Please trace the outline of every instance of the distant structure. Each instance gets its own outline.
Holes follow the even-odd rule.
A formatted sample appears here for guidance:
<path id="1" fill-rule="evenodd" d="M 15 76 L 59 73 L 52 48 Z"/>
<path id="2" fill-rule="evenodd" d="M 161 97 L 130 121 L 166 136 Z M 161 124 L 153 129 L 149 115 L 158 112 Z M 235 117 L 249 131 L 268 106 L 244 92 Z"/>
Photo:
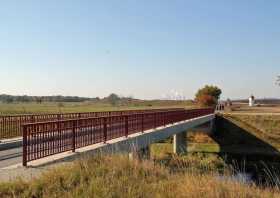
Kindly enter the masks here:
<path id="1" fill-rule="evenodd" d="M 232 107 L 232 101 L 228 98 L 226 102 L 226 106 L 230 107 L 231 105 Z"/>
<path id="2" fill-rule="evenodd" d="M 224 111 L 225 109 L 225 103 L 223 102 L 218 102 L 217 106 L 216 104 L 216 109 L 214 110 L 219 111 Z"/>
<path id="3" fill-rule="evenodd" d="M 252 107 L 255 105 L 255 98 L 252 94 L 249 98 L 249 106 Z"/>

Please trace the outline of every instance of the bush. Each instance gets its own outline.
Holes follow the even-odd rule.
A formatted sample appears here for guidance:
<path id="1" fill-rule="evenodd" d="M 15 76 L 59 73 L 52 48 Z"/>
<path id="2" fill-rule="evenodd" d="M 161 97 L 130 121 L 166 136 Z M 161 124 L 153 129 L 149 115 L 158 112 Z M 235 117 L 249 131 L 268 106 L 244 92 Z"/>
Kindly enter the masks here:
<path id="1" fill-rule="evenodd" d="M 209 106 L 207 107 L 211 106 L 215 106 L 217 104 L 217 100 L 212 96 L 208 95 L 201 95 L 197 97 L 196 100 L 201 106 Z"/>
<path id="2" fill-rule="evenodd" d="M 219 99 L 222 92 L 221 89 L 216 86 L 212 86 L 206 85 L 206 86 L 198 90 L 195 97 L 196 102 L 197 102 L 202 106 L 215 106 L 217 103 Z"/>

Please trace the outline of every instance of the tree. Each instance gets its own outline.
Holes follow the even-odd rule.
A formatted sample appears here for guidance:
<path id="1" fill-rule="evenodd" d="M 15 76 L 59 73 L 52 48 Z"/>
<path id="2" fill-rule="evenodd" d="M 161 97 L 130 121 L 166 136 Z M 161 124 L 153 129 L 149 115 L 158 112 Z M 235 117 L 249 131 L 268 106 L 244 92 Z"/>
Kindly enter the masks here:
<path id="1" fill-rule="evenodd" d="M 195 96 L 195 99 L 200 105 L 205 106 L 212 106 L 216 105 L 219 99 L 222 92 L 221 89 L 216 86 L 208 85 L 206 85 L 206 86 L 198 90 Z"/>
<path id="2" fill-rule="evenodd" d="M 217 104 L 217 100 L 212 96 L 208 95 L 199 95 L 196 99 L 197 102 L 202 106 L 206 106 L 210 107 L 208 106 L 213 106 Z"/>
<path id="3" fill-rule="evenodd" d="M 116 102 L 119 102 L 121 98 L 116 94 L 113 93 L 109 95 L 106 99 L 112 106 L 114 106 L 118 103 Z"/>
<path id="4" fill-rule="evenodd" d="M 36 103 L 41 104 L 42 102 L 42 97 L 35 97 L 35 99 Z"/>
<path id="5" fill-rule="evenodd" d="M 12 103 L 14 101 L 12 97 L 7 97 L 5 101 L 7 103 Z"/>

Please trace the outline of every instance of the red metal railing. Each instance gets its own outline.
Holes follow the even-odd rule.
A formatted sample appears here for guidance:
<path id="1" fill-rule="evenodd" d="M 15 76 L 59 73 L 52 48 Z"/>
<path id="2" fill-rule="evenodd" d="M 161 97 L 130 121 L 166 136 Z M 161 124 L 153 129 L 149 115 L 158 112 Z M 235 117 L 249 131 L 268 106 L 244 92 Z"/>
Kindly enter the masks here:
<path id="1" fill-rule="evenodd" d="M 55 121 L 24 124 L 22 128 L 23 130 L 23 165 L 26 166 L 27 162 L 70 150 L 75 151 L 75 149 L 102 142 L 105 142 L 112 139 L 129 135 L 138 132 L 143 132 L 146 130 L 189 119 L 205 115 L 211 114 L 215 111 L 212 109 L 205 109 L 187 110 L 181 109 L 183 110 L 174 110 L 154 112 L 147 112 L 132 114 L 118 115 L 103 117 L 84 118 L 76 119 Z"/>
<path id="2" fill-rule="evenodd" d="M 0 139 L 21 136 L 21 125 L 27 123 L 43 122 L 48 121 L 53 121 L 71 119 L 85 118 L 92 117 L 110 116 L 128 114 L 132 114 L 146 112 L 151 112 L 169 110 L 179 110 L 179 108 L 175 108 L 173 109 L 160 109 L 138 110 L 117 111 L 95 112 L 74 113 L 54 114 L 40 114 L 24 115 L 4 116 L 0 116 Z"/>

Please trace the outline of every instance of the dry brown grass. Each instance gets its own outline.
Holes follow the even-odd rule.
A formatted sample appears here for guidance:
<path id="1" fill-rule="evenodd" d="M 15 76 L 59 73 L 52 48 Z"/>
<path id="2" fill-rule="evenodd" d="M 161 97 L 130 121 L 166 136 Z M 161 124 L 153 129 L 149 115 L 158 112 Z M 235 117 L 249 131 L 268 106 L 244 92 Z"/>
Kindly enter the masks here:
<path id="1" fill-rule="evenodd" d="M 211 169 L 202 172 L 189 168 L 199 162 L 191 158 L 182 159 L 178 158 L 171 162 L 178 165 L 180 171 L 172 171 L 171 167 L 148 161 L 129 160 L 127 156 L 119 155 L 113 156 L 98 156 L 80 161 L 70 166 L 62 167 L 47 173 L 41 177 L 30 182 L 19 181 L 11 183 L 4 183 L 0 185 L 0 197 L 110 197 L 120 197 L 124 198 L 137 197 L 193 197 L 197 197 L 214 198 L 219 197 L 223 198 L 244 197 L 279 197 L 280 193 L 277 189 L 269 188 L 262 189 L 254 185 L 242 184 L 231 179 L 219 179 L 218 172 Z"/>
<path id="2" fill-rule="evenodd" d="M 201 132 L 202 133 L 197 132 L 191 133 L 191 132 L 187 134 L 187 137 L 189 142 L 202 143 L 216 143 L 208 134 Z"/>

